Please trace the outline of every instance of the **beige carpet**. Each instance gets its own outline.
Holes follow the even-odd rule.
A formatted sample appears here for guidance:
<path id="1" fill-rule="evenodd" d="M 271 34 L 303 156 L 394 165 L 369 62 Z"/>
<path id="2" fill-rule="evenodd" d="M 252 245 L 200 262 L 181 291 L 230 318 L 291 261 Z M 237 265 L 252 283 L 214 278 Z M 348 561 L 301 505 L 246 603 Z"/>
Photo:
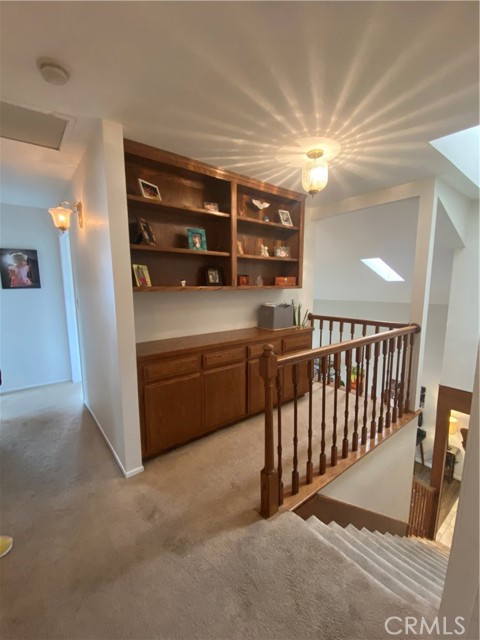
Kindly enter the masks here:
<path id="1" fill-rule="evenodd" d="M 388 615 L 416 614 L 339 554 L 326 549 L 302 520 L 289 513 L 265 523 L 256 512 L 263 445 L 263 419 L 255 418 L 217 433 L 148 463 L 144 473 L 129 480 L 123 479 L 107 447 L 87 411 L 82 406 L 79 386 L 63 384 L 2 397 L 1 468 L 1 532 L 15 536 L 15 549 L 0 561 L 2 607 L 1 636 L 5 639 L 166 639 L 264 639 L 321 638 L 336 639 L 387 638 L 383 623 Z"/>

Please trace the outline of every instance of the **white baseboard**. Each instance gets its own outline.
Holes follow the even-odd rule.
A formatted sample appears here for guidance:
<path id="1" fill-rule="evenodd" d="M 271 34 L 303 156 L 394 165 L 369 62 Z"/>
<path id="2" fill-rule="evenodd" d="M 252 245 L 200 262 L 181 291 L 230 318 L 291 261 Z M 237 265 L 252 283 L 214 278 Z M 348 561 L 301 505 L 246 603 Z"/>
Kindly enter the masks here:
<path id="1" fill-rule="evenodd" d="M 84 404 L 89 413 L 96 424 L 100 432 L 104 438 L 112 453 L 116 462 L 125 478 L 129 478 L 134 476 L 144 471 L 143 465 L 132 470 L 128 471 L 124 468 L 123 464 L 104 431 L 91 408 L 85 403 Z"/>
<path id="2" fill-rule="evenodd" d="M 68 379 L 63 379 L 50 382 L 45 382 L 41 384 L 37 384 L 29 385 L 21 387 L 13 388 L 9 388 L 0 390 L 0 395 L 4 395 L 38 388 L 60 384 L 68 382 L 72 382 L 72 384 L 76 384 L 70 378 L 66 378 Z"/>

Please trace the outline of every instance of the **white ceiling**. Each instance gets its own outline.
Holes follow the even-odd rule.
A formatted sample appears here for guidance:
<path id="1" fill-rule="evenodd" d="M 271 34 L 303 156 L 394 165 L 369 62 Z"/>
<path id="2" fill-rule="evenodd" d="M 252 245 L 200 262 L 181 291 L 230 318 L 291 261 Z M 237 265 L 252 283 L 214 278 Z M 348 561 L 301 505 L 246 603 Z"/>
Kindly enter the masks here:
<path id="1" fill-rule="evenodd" d="M 106 118 L 122 123 L 127 137 L 299 190 L 299 170 L 281 166 L 275 159 L 277 149 L 301 137 L 316 136 L 335 138 L 343 147 L 338 157 L 331 164 L 329 187 L 316 198 L 320 204 L 433 175 L 444 175 L 474 198 L 477 192 L 444 157 L 429 145 L 429 141 L 478 124 L 479 82 L 478 2 L 31 2 L 1 2 L 1 98 L 6 101 L 71 117 L 74 123 L 63 151 L 49 151 L 2 139 L 2 201 L 48 207 L 58 201 L 79 160 L 95 118 Z M 72 74 L 66 86 L 47 85 L 36 68 L 37 57 L 60 59 Z"/>

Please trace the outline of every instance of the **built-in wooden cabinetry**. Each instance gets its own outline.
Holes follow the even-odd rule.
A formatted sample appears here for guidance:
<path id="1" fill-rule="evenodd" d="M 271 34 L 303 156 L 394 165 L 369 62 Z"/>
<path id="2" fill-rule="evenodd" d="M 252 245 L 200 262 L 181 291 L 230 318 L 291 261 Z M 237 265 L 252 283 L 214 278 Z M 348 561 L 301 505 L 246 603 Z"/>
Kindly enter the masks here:
<path id="1" fill-rule="evenodd" d="M 264 405 L 264 388 L 259 369 L 260 358 L 265 344 L 273 344 L 277 355 L 311 348 L 312 328 L 293 328 L 276 331 L 252 328 L 179 338 L 162 340 L 137 344 L 137 361 L 143 458 L 148 458 L 261 411 Z M 285 391 L 283 401 L 293 399 L 293 389 L 290 370 L 286 369 L 282 372 Z M 299 394 L 304 394 L 308 389 L 307 367 L 303 366 L 300 373 Z"/>
<path id="2" fill-rule="evenodd" d="M 147 265 L 152 287 L 134 286 L 134 291 L 215 289 L 228 288 L 240 289 L 276 286 L 276 278 L 282 278 L 283 285 L 290 288 L 301 287 L 302 276 L 304 208 L 305 195 L 290 191 L 126 139 L 124 145 L 129 219 L 133 229 L 138 219 L 147 221 L 155 239 L 154 244 L 148 244 L 131 237 L 131 264 Z M 206 249 L 189 248 L 187 229 L 202 229 L 205 233 Z M 143 197 L 139 183 L 139 178 L 157 186 L 162 201 Z M 207 271 L 210 267 L 218 270 L 221 282 L 208 284 Z M 205 209 L 205 203 L 216 203 L 218 211 Z M 268 206 L 264 208 L 258 208 L 253 201 Z"/>

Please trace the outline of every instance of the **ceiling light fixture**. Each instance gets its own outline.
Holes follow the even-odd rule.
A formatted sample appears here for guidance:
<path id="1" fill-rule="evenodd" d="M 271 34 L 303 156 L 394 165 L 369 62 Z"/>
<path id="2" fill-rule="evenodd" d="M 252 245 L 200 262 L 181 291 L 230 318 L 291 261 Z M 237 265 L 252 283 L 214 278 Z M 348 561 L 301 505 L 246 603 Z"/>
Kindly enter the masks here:
<path id="1" fill-rule="evenodd" d="M 70 73 L 62 64 L 55 60 L 48 58 L 39 58 L 37 61 L 37 66 L 44 80 L 49 83 L 60 86 L 66 84 L 70 77 Z"/>
<path id="2" fill-rule="evenodd" d="M 380 258 L 371 258 L 361 259 L 362 262 L 385 280 L 390 282 L 395 281 L 404 281 L 404 279 L 397 273 L 387 264 Z"/>
<path id="3" fill-rule="evenodd" d="M 325 159 L 323 158 L 324 154 L 323 150 L 319 149 L 313 149 L 306 153 L 308 159 L 305 163 L 302 169 L 302 186 L 310 195 L 314 196 L 325 188 L 328 182 L 328 165 Z"/>
<path id="4" fill-rule="evenodd" d="M 59 229 L 63 232 L 67 231 L 70 227 L 70 217 L 72 213 L 76 213 L 78 216 L 79 227 L 83 229 L 83 215 L 81 202 L 71 204 L 66 201 L 62 201 L 57 208 L 49 208 L 48 212 L 51 214 L 55 227 Z"/>

